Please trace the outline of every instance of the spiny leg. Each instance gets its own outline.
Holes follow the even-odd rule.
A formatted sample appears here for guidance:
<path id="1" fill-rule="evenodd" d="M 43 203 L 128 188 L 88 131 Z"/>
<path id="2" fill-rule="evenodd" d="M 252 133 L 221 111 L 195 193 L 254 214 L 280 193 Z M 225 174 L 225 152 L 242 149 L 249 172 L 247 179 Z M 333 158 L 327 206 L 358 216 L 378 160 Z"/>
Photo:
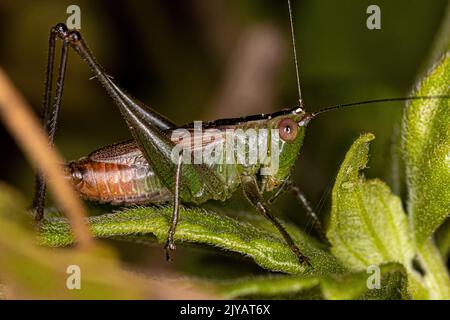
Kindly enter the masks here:
<path id="1" fill-rule="evenodd" d="M 134 139 L 137 143 L 145 158 L 155 171 L 155 172 L 164 184 L 172 190 L 174 181 L 172 173 L 175 171 L 176 165 L 172 160 L 172 154 L 175 144 L 165 131 L 176 126 L 173 123 L 147 106 L 137 100 L 123 90 L 104 72 L 102 68 L 88 48 L 78 31 L 69 31 L 64 24 L 59 24 L 56 28 L 61 31 L 57 35 L 62 39 L 68 41 L 70 46 L 78 53 L 93 71 L 96 78 L 112 98 L 125 120 Z M 215 186 L 219 185 L 223 182 L 218 175 L 206 165 L 196 165 L 183 168 L 182 178 L 183 184 L 188 188 L 196 188 L 200 182 L 209 193 L 213 193 Z"/>
<path id="2" fill-rule="evenodd" d="M 68 46 L 71 45 L 75 50 L 88 64 L 102 84 L 117 104 L 137 106 L 141 111 L 141 116 L 147 121 L 157 128 L 163 130 L 175 127 L 174 123 L 138 101 L 116 86 L 103 71 L 82 40 L 78 31 L 69 31 L 65 25 L 61 23 L 51 29 L 49 41 L 49 48 L 46 75 L 43 105 L 43 117 L 44 125 L 48 133 L 50 143 L 53 143 L 56 127 L 57 119 L 61 103 L 68 52 Z M 36 177 L 35 190 L 35 196 L 33 204 L 36 214 L 36 219 L 40 221 L 43 217 L 45 200 L 45 183 L 44 178 L 39 172 Z M 50 105 L 53 79 L 53 73 L 56 42 L 57 38 L 61 38 L 63 42 L 59 73 L 56 88 L 56 93 L 54 103 Z"/>
<path id="3" fill-rule="evenodd" d="M 94 73 L 95 77 L 102 85 L 106 91 L 112 98 L 114 103 L 118 108 L 127 124 L 132 135 L 149 164 L 154 168 L 156 173 L 168 187 L 173 188 L 173 180 L 171 174 L 175 169 L 176 165 L 172 160 L 172 152 L 174 145 L 170 138 L 164 131 L 177 126 L 166 118 L 142 103 L 127 93 L 116 84 L 104 71 L 91 52 L 82 38 L 79 32 L 75 30 L 69 31 L 64 24 L 58 24 L 56 28 L 59 30 L 58 37 L 67 42 L 86 63 Z M 196 171 L 194 167 L 187 170 Z"/>
<path id="4" fill-rule="evenodd" d="M 241 180 L 244 193 L 248 199 L 264 217 L 270 221 L 277 229 L 283 237 L 287 244 L 291 250 L 296 256 L 301 264 L 305 263 L 310 266 L 311 266 L 309 259 L 298 248 L 289 234 L 276 218 L 270 212 L 268 207 L 265 203 L 264 199 L 259 189 L 256 181 L 254 177 L 250 176 L 242 176 Z"/>
<path id="5" fill-rule="evenodd" d="M 294 185 L 290 185 L 290 190 L 293 192 L 297 199 L 302 205 L 306 212 L 308 216 L 312 219 L 314 228 L 315 228 L 321 239 L 327 243 L 329 243 L 328 239 L 327 239 L 325 231 L 317 215 L 311 206 L 305 195 L 300 189 L 300 188 Z"/>
<path id="6" fill-rule="evenodd" d="M 122 89 L 112 81 L 111 77 L 106 74 L 100 64 L 96 60 L 94 56 L 82 38 L 81 34 L 76 30 L 68 30 L 64 24 L 60 23 L 53 28 L 57 30 L 57 36 L 64 41 L 67 41 L 70 45 L 87 64 L 94 73 L 95 78 L 100 82 L 107 92 L 113 99 L 116 105 L 122 108 L 135 110 L 139 112 L 139 116 L 156 128 L 160 130 L 165 130 L 175 127 L 176 125 L 165 117 L 136 99 Z"/>
<path id="7" fill-rule="evenodd" d="M 176 249 L 174 241 L 174 237 L 179 218 L 179 209 L 180 197 L 179 193 L 180 189 L 180 182 L 182 162 L 183 156 L 179 155 L 176 170 L 174 186 L 174 205 L 172 219 L 172 223 L 169 229 L 166 243 L 165 247 L 166 253 L 166 260 L 171 262 L 171 257 L 170 252 Z"/>
<path id="8" fill-rule="evenodd" d="M 283 194 L 289 191 L 289 189 L 293 184 L 293 182 L 288 178 L 283 181 L 283 182 L 277 189 L 275 193 L 267 200 L 267 203 L 271 205 L 272 204 Z"/>
<path id="9" fill-rule="evenodd" d="M 49 40 L 49 47 L 47 63 L 44 95 L 43 102 L 43 124 L 48 135 L 49 144 L 53 144 L 55 135 L 58 116 L 61 104 L 63 91 L 65 74 L 67 65 L 68 49 L 68 41 L 63 41 L 62 49 L 56 86 L 56 92 L 53 104 L 50 103 L 51 99 L 51 95 L 53 78 L 53 73 L 55 53 L 56 40 L 59 31 L 56 27 L 51 29 Z M 35 195 L 33 203 L 33 207 L 35 211 L 35 219 L 39 221 L 43 219 L 44 213 L 46 186 L 44 178 L 42 174 L 38 172 L 35 179 Z"/>
<path id="10" fill-rule="evenodd" d="M 305 195 L 298 186 L 294 185 L 292 181 L 286 180 L 275 193 L 268 201 L 269 204 L 273 204 L 278 197 L 283 194 L 289 192 L 293 193 L 297 200 L 302 206 L 305 210 L 308 217 L 310 217 L 313 223 L 313 226 L 321 239 L 327 243 L 329 242 L 326 236 L 325 230 L 322 225 L 322 224 L 317 215 L 311 206 Z"/>

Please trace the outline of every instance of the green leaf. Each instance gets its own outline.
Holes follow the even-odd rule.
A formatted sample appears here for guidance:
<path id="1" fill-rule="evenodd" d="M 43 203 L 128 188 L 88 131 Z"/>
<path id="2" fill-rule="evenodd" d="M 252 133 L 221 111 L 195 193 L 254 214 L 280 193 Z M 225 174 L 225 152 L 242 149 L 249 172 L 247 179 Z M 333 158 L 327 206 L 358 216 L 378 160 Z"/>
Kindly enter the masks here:
<path id="1" fill-rule="evenodd" d="M 437 230 L 435 238 L 436 238 L 436 244 L 444 260 L 448 260 L 450 257 L 450 219 L 447 219 L 445 223 Z"/>
<path id="2" fill-rule="evenodd" d="M 406 107 L 403 120 L 402 147 L 406 168 L 406 175 L 409 195 L 408 204 L 408 211 L 417 246 L 424 244 L 431 235 L 450 213 L 450 99 L 435 99 L 433 100 L 415 100 Z M 448 51 L 438 63 L 419 84 L 417 89 L 410 95 L 417 96 L 450 95 L 450 51 Z"/>
<path id="3" fill-rule="evenodd" d="M 251 278 L 247 278 L 230 281 L 226 281 L 216 284 L 220 292 L 227 298 L 243 298 L 247 297 L 266 298 L 283 297 L 297 295 L 302 292 L 318 287 L 319 283 L 319 279 L 314 276 L 294 276 L 270 275 Z"/>
<path id="4" fill-rule="evenodd" d="M 282 238 L 272 226 L 262 218 L 256 215 L 251 219 L 258 222 L 252 224 L 234 219 L 214 212 L 196 208 L 190 209 L 182 207 L 180 211 L 180 219 L 175 236 L 176 242 L 185 242 L 209 244 L 223 249 L 240 253 L 254 259 L 257 264 L 269 270 L 291 273 L 303 273 L 303 272 L 324 274 L 342 272 L 344 269 L 337 259 L 318 245 L 301 231 L 288 225 L 287 228 L 304 254 L 310 258 L 314 269 L 308 268 L 305 272 L 305 267 L 300 265 Z M 101 238 L 122 237 L 135 239 L 137 235 L 154 235 L 160 243 L 165 243 L 173 209 L 169 207 L 152 207 L 127 209 L 121 212 L 92 217 L 89 218 L 90 228 L 94 236 Z M 39 238 L 40 243 L 49 246 L 66 246 L 72 244 L 73 238 L 66 219 L 62 218 L 52 218 L 43 222 Z"/>
<path id="5" fill-rule="evenodd" d="M 403 211 L 400 199 L 391 193 L 389 187 L 379 180 L 366 180 L 360 171 L 365 168 L 368 161 L 369 142 L 375 138 L 373 134 L 365 134 L 358 138 L 347 153 L 336 179 L 332 194 L 332 205 L 331 218 L 327 234 L 332 246 L 332 251 L 347 267 L 357 270 L 364 270 L 371 265 L 378 265 L 389 262 L 399 262 L 408 267 L 413 256 L 413 249 L 408 234 L 407 218 Z"/>
<path id="6" fill-rule="evenodd" d="M 307 276 L 303 275 L 299 276 L 273 275 L 218 282 L 215 287 L 227 298 L 295 298 L 300 297 L 306 299 L 409 299 L 412 297 L 408 291 L 408 278 L 404 267 L 399 264 L 392 263 L 380 267 L 380 285 L 379 289 L 375 288 L 369 289 L 368 284 L 368 280 L 372 284 L 371 279 L 372 273 L 362 272 L 356 272 L 323 276 Z"/>
<path id="7" fill-rule="evenodd" d="M 368 299 L 372 300 L 377 299 L 382 300 L 403 299 L 412 299 L 408 291 L 408 278 L 405 268 L 399 264 L 392 263 L 380 267 L 380 271 L 381 279 L 379 288 L 373 288 L 369 289 L 368 281 L 372 274 L 365 272 L 360 272 L 341 275 L 336 275 L 330 276 L 322 280 L 321 285 L 324 296 L 328 299 L 338 300 L 349 299 Z"/>
<path id="8" fill-rule="evenodd" d="M 433 242 L 430 240 L 418 248 L 418 256 L 422 266 L 423 266 L 425 273 L 424 278 L 424 282 L 429 292 L 429 298 L 434 299 L 441 299 L 450 300 L 450 279 L 448 271 L 444 262 L 438 250 L 435 246 Z"/>
<path id="9" fill-rule="evenodd" d="M 55 250 L 36 246 L 34 232 L 25 209 L 18 194 L 7 186 L 0 184 L 0 236 L 0 276 L 2 283 L 0 297 L 9 298 L 36 299 L 129 299 L 148 298 L 150 291 L 145 280 L 136 278 L 133 274 L 121 271 L 114 253 L 110 250 L 104 247 L 97 246 L 85 251 L 61 249 Z M 66 269 L 71 265 L 79 266 L 81 274 L 81 290 L 69 290 L 66 284 L 69 276 Z M 28 219 L 26 224 L 21 223 Z"/>
<path id="10" fill-rule="evenodd" d="M 429 289 L 426 285 L 424 280 L 421 274 L 417 271 L 411 268 L 408 271 L 408 289 L 411 294 L 412 298 L 416 300 L 427 300 L 430 298 L 430 294 Z"/>

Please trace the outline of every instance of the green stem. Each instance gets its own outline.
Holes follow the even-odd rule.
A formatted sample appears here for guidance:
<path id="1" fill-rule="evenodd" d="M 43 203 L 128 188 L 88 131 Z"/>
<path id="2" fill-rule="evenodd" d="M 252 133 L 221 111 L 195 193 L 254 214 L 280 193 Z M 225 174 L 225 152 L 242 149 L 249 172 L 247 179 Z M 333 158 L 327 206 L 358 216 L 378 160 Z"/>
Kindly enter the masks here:
<path id="1" fill-rule="evenodd" d="M 426 273 L 424 277 L 424 281 L 429 291 L 430 295 L 430 299 L 443 299 L 450 300 L 450 278 L 448 272 L 440 254 L 438 250 L 431 239 L 424 244 L 418 248 L 418 255 L 421 263 Z"/>

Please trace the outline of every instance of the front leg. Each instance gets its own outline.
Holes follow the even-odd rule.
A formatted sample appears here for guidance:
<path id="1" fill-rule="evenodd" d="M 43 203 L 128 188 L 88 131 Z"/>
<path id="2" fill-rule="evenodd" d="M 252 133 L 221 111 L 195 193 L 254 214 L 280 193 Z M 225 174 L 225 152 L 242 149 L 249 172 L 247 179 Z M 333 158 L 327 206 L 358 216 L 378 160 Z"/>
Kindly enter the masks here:
<path id="1" fill-rule="evenodd" d="M 326 236 L 326 233 L 317 215 L 311 206 L 305 195 L 300 188 L 294 185 L 290 185 L 290 191 L 292 191 L 296 197 L 299 202 L 301 203 L 305 210 L 308 216 L 312 219 L 314 227 L 322 240 L 329 244 L 329 242 Z"/>
<path id="2" fill-rule="evenodd" d="M 313 225 L 320 238 L 329 245 L 329 242 L 326 236 L 325 230 L 322 225 L 321 221 L 319 220 L 318 216 L 312 208 L 310 204 L 302 190 L 298 186 L 294 185 L 291 180 L 287 179 L 276 191 L 274 195 L 268 200 L 269 205 L 270 204 L 274 203 L 277 198 L 281 195 L 288 192 L 292 192 L 296 198 L 298 202 L 302 205 L 306 212 L 307 216 L 312 219 Z"/>
<path id="3" fill-rule="evenodd" d="M 254 177 L 249 175 L 245 175 L 241 177 L 241 181 L 244 193 L 247 198 L 255 207 L 259 213 L 260 213 L 274 225 L 283 237 L 289 247 L 298 259 L 301 264 L 305 263 L 310 266 L 311 266 L 309 259 L 300 251 L 289 234 L 276 218 L 271 214 L 269 209 L 259 189 L 256 181 Z"/>

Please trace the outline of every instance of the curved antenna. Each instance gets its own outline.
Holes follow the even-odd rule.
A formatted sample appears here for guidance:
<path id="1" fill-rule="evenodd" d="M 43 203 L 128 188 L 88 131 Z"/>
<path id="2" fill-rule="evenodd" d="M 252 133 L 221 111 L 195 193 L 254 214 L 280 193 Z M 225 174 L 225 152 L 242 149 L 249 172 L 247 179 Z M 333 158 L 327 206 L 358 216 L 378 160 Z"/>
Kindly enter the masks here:
<path id="1" fill-rule="evenodd" d="M 401 97 L 391 98 L 377 99 L 362 101 L 335 105 L 327 107 L 315 112 L 311 113 L 310 119 L 315 118 L 317 115 L 331 111 L 347 107 L 369 104 L 380 103 L 390 102 L 403 101 L 422 100 L 443 99 L 450 99 L 450 95 L 437 95 L 435 96 L 421 96 Z"/>
<path id="2" fill-rule="evenodd" d="M 300 80 L 299 67 L 297 54 L 296 45 L 295 35 L 294 26 L 294 22 L 292 9 L 291 2 L 290 0 L 287 0 L 288 4 L 288 8 L 290 21 L 291 36 L 292 42 L 294 61 L 296 73 L 296 77 L 298 92 L 300 108 L 301 106 L 303 109 L 303 104 L 301 91 Z"/>

